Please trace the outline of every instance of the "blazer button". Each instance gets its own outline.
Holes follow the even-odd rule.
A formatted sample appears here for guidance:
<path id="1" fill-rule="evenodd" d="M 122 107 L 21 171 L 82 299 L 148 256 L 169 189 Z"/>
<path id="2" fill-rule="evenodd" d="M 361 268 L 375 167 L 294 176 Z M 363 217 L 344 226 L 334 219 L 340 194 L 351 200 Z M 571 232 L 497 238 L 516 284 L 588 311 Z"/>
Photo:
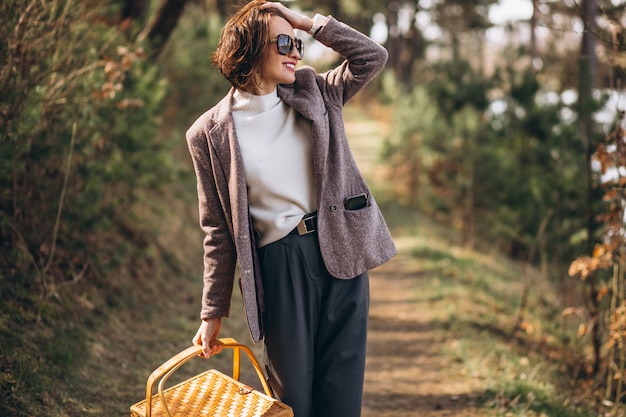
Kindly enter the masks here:
<path id="1" fill-rule="evenodd" d="M 330 207 L 331 211 L 333 211 L 334 212 L 338 210 L 338 206 L 336 204 L 332 204 Z"/>

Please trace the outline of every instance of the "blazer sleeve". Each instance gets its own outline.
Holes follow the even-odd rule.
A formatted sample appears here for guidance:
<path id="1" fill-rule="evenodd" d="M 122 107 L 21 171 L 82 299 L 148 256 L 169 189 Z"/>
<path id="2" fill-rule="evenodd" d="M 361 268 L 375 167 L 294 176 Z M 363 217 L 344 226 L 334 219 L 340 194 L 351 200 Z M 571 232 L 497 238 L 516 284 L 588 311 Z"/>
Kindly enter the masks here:
<path id="1" fill-rule="evenodd" d="M 197 191 L 199 202 L 199 219 L 201 228 L 205 234 L 203 245 L 204 250 L 203 263 L 203 286 L 201 319 L 226 317 L 229 315 L 236 263 L 236 253 L 235 246 L 227 218 L 225 214 L 225 200 L 220 197 L 220 193 L 215 180 L 215 170 L 221 169 L 219 162 L 212 160 L 209 150 L 209 143 L 202 123 L 196 122 L 187 132 L 186 137 L 189 150 L 192 158 L 197 180 Z"/>
<path id="2" fill-rule="evenodd" d="M 327 101 L 342 106 L 346 103 L 384 68 L 388 58 L 388 53 L 386 49 L 365 35 L 330 16 L 327 22 L 314 36 L 318 41 L 334 50 L 344 58 L 344 62 L 334 69 L 320 75 L 321 80 L 320 85 Z"/>

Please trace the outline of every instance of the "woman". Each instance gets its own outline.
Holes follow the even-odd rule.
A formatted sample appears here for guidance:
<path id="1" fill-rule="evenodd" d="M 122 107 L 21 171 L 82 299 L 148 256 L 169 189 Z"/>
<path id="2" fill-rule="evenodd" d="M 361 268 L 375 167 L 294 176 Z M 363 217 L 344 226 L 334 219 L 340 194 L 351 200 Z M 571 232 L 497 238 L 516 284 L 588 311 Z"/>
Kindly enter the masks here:
<path id="1" fill-rule="evenodd" d="M 192 341 L 203 346 L 205 358 L 220 350 L 212 341 L 218 338 L 222 318 L 229 315 L 236 261 L 240 268 L 240 285 L 249 329 L 254 343 L 264 339 L 264 359 L 270 384 L 279 398 L 293 408 L 296 417 L 359 417 L 362 397 L 369 294 L 367 271 L 389 260 L 397 252 L 383 218 L 352 157 L 344 131 L 342 107 L 383 68 L 388 56 L 384 48 L 334 18 L 317 15 L 312 20 L 276 3 L 257 0 L 247 4 L 227 22 L 212 61 L 234 87 L 219 103 L 196 120 L 186 134 L 197 177 L 201 228 L 204 232 L 204 282 L 200 328 Z M 304 53 L 303 43 L 294 37 L 294 29 L 301 29 L 346 58 L 337 68 L 319 75 L 310 67 L 295 68 Z"/>

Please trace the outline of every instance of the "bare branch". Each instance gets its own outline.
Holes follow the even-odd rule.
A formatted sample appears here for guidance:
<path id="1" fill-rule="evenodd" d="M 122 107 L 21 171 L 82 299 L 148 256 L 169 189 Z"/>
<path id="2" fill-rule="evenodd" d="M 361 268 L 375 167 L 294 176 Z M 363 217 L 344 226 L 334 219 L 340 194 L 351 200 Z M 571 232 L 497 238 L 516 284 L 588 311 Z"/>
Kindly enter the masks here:
<path id="1" fill-rule="evenodd" d="M 54 258 L 56 247 L 58 232 L 61 220 L 61 216 L 70 173 L 72 159 L 76 135 L 77 124 L 74 121 L 72 129 L 72 133 L 69 152 L 67 159 L 62 189 L 61 190 L 58 207 L 51 240 L 51 247 L 48 260 L 41 271 L 41 282 L 44 289 L 44 296 L 46 295 L 45 290 L 47 287 L 46 276 Z"/>

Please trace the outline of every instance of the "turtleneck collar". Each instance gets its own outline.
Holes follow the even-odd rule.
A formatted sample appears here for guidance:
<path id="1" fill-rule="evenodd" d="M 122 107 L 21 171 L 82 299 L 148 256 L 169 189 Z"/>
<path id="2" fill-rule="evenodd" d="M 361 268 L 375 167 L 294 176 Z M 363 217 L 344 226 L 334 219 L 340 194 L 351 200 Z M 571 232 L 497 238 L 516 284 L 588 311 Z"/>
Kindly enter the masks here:
<path id="1" fill-rule="evenodd" d="M 271 92 L 265 95 L 256 95 L 236 89 L 233 95 L 233 111 L 241 111 L 249 113 L 261 113 L 271 109 L 280 103 L 280 99 L 277 93 L 277 89 L 275 89 Z"/>

